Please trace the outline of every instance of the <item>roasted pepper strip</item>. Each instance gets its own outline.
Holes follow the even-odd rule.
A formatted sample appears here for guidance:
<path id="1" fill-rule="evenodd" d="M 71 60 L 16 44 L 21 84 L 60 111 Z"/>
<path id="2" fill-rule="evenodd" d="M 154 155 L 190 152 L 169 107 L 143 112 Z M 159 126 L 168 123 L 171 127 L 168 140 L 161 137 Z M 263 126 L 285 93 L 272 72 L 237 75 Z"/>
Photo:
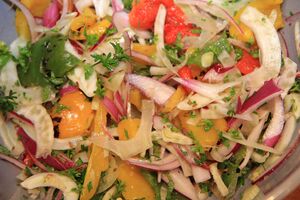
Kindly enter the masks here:
<path id="1" fill-rule="evenodd" d="M 102 148 L 92 144 L 91 148 L 91 152 L 88 164 L 84 182 L 82 192 L 80 199 L 81 200 L 88 200 L 92 198 L 96 192 L 97 188 L 98 188 L 100 179 L 101 173 L 102 172 L 108 169 L 109 165 L 109 157 L 105 155 L 105 150 Z M 104 131 L 103 130 L 102 125 L 106 126 L 106 115 L 107 113 L 105 108 L 101 101 L 98 98 L 99 103 L 99 107 L 96 112 L 96 114 L 94 119 L 94 123 L 92 127 L 93 131 L 97 134 L 99 134 Z M 99 97 L 94 97 L 97 98 Z"/>

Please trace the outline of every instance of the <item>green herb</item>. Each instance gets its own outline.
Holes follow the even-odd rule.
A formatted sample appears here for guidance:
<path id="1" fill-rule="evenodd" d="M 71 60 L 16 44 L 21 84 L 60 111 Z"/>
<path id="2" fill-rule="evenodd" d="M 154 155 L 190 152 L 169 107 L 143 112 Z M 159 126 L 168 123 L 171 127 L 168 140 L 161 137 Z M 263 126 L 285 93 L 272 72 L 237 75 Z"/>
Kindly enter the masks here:
<path id="1" fill-rule="evenodd" d="M 295 14 L 291 11 L 289 11 L 289 15 L 292 16 Z"/>
<path id="2" fill-rule="evenodd" d="M 146 181 L 150 184 L 154 191 L 155 195 L 155 200 L 160 200 L 161 198 L 161 183 L 158 183 L 157 178 L 157 174 L 153 172 L 151 172 L 147 170 L 142 169 L 141 172 Z"/>
<path id="3" fill-rule="evenodd" d="M 75 166 L 79 166 L 83 164 L 83 162 L 81 158 L 79 157 L 75 164 L 77 165 Z"/>
<path id="4" fill-rule="evenodd" d="M 79 193 L 81 192 L 83 183 L 84 181 L 86 170 L 87 169 L 85 169 L 81 171 L 78 170 L 74 168 L 70 168 L 70 169 L 63 171 L 58 172 L 63 175 L 65 175 L 69 177 L 76 182 L 77 186 L 77 188 L 73 188 L 72 191 Z"/>
<path id="5" fill-rule="evenodd" d="M 228 102 L 235 96 L 236 92 L 234 87 L 232 87 L 231 89 L 230 87 L 229 96 L 225 97 L 223 100 L 226 102 Z"/>
<path id="6" fill-rule="evenodd" d="M 241 59 L 243 55 L 243 50 L 240 48 L 234 48 L 235 54 L 235 60 L 237 61 Z"/>
<path id="7" fill-rule="evenodd" d="M 224 144 L 225 147 L 229 148 L 230 144 L 229 143 L 230 141 L 226 138 L 223 136 L 223 132 L 219 132 L 218 134 L 220 142 L 223 144 Z"/>
<path id="8" fill-rule="evenodd" d="M 86 40 L 86 45 L 88 46 L 92 46 L 96 44 L 99 40 L 99 36 L 96 34 L 87 34 L 86 27 L 84 27 L 84 36 Z"/>
<path id="9" fill-rule="evenodd" d="M 188 100 L 187 104 L 192 106 L 193 107 L 197 106 L 197 102 L 194 100 Z"/>
<path id="10" fill-rule="evenodd" d="M 65 110 L 69 110 L 71 109 L 67 106 L 62 104 L 57 103 L 55 107 L 54 113 L 57 114 L 62 114 L 60 113 Z"/>
<path id="11" fill-rule="evenodd" d="M 238 130 L 232 129 L 227 132 L 231 135 L 231 137 L 236 139 L 240 139 L 240 132 Z"/>
<path id="12" fill-rule="evenodd" d="M 191 118 L 195 118 L 196 116 L 196 112 L 195 111 L 191 111 L 190 113 L 189 111 L 189 117 Z"/>
<path id="13" fill-rule="evenodd" d="M 192 28 L 191 33 L 196 34 L 201 34 L 202 32 L 202 30 L 200 29 L 193 29 Z"/>
<path id="14" fill-rule="evenodd" d="M 230 77 L 228 73 L 224 78 L 223 81 L 225 83 L 229 82 L 230 81 Z"/>
<path id="15" fill-rule="evenodd" d="M 42 88 L 42 98 L 43 102 L 45 102 L 49 99 L 51 95 L 51 90 L 52 92 L 51 87 L 47 86 L 46 86 Z"/>
<path id="16" fill-rule="evenodd" d="M 113 27 L 106 29 L 106 33 L 105 31 L 106 36 L 110 36 L 118 32 L 116 28 L 114 27 Z"/>
<path id="17" fill-rule="evenodd" d="M 170 60 L 172 63 L 177 64 L 182 63 L 184 59 L 184 55 L 180 55 L 180 54 L 182 51 L 184 46 L 182 42 L 182 39 L 181 34 L 178 34 L 176 38 L 176 40 L 174 44 L 170 45 L 166 45 L 165 47 L 165 51 L 167 56 Z"/>
<path id="18" fill-rule="evenodd" d="M 88 146 L 81 144 L 80 148 L 81 150 L 81 152 L 88 152 Z"/>
<path id="19" fill-rule="evenodd" d="M 150 44 L 156 44 L 158 41 L 158 35 L 154 35 L 149 41 Z"/>
<path id="20" fill-rule="evenodd" d="M 84 72 L 85 80 L 88 80 L 92 75 L 94 71 L 94 69 L 92 65 L 90 65 L 86 64 L 85 66 L 84 64 Z"/>
<path id="21" fill-rule="evenodd" d="M 150 71 L 150 67 L 146 67 L 146 69 L 144 66 L 143 68 L 135 69 L 134 72 L 136 74 L 144 76 L 151 76 Z"/>
<path id="22" fill-rule="evenodd" d="M 201 146 L 199 142 L 195 137 L 193 133 L 194 132 L 189 131 L 191 132 L 188 132 L 188 136 L 192 139 L 195 145 L 192 147 L 192 151 L 200 154 L 204 154 L 205 153 L 202 146 Z"/>
<path id="23" fill-rule="evenodd" d="M 202 125 L 205 131 L 208 132 L 210 129 L 211 131 L 211 129 L 214 125 L 213 121 L 208 119 L 204 119 L 203 121 L 202 119 Z"/>
<path id="24" fill-rule="evenodd" d="M 95 96 L 96 95 L 102 99 L 103 97 L 104 99 L 105 93 L 105 86 L 104 88 L 103 83 L 101 79 L 98 79 L 97 82 L 97 88 L 95 92 Z"/>
<path id="25" fill-rule="evenodd" d="M 129 139 L 129 134 L 127 130 L 125 129 L 124 128 L 124 132 L 126 139 Z"/>
<path id="26" fill-rule="evenodd" d="M 171 177 L 168 175 L 168 179 L 167 188 L 166 200 L 172 200 L 172 193 L 174 189 L 174 183 Z"/>
<path id="27" fill-rule="evenodd" d="M 11 152 L 4 146 L 3 147 L 0 143 L 0 153 L 4 154 L 8 156 L 11 156 Z"/>
<path id="28" fill-rule="evenodd" d="M 227 115 L 231 117 L 233 117 L 235 114 L 235 112 L 233 108 L 231 108 L 227 111 Z"/>
<path id="29" fill-rule="evenodd" d="M 76 154 L 75 149 L 68 149 L 70 150 L 65 150 L 63 153 L 68 157 L 71 159 L 73 159 L 74 155 Z"/>
<path id="30" fill-rule="evenodd" d="M 202 165 L 204 163 L 206 163 L 204 162 L 208 159 L 207 158 L 206 154 L 202 154 L 201 153 L 200 158 L 194 158 L 195 163 L 198 165 Z"/>
<path id="31" fill-rule="evenodd" d="M 31 50 L 30 52 L 31 46 L 29 42 L 26 46 L 19 48 L 19 57 L 17 58 L 15 58 L 15 62 L 19 65 L 19 67 L 23 68 L 23 71 L 26 72 L 27 72 L 29 66 L 27 65 L 31 56 Z"/>
<path id="32" fill-rule="evenodd" d="M 289 91 L 291 93 L 300 93 L 300 79 L 296 79 L 296 80 L 293 85 Z"/>
<path id="33" fill-rule="evenodd" d="M 123 0 L 123 2 L 125 9 L 129 10 L 129 12 L 132 8 L 132 6 L 133 0 Z"/>
<path id="34" fill-rule="evenodd" d="M 29 167 L 26 166 L 24 170 L 25 175 L 30 176 L 32 175 L 32 173 Z"/>
<path id="35" fill-rule="evenodd" d="M 114 68 L 117 67 L 120 62 L 129 60 L 129 56 L 126 54 L 125 53 L 123 49 L 120 45 L 119 43 L 109 43 L 113 46 L 115 53 L 113 54 L 111 53 L 99 55 L 100 54 L 93 54 L 92 57 L 93 57 L 96 64 L 101 63 L 103 66 L 104 67 L 110 71 L 113 71 Z"/>
<path id="36" fill-rule="evenodd" d="M 228 52 L 229 53 L 231 52 L 233 48 L 224 34 L 221 38 L 216 41 L 207 43 L 204 48 L 200 49 L 198 48 L 190 55 L 188 59 L 187 64 L 193 64 L 198 66 L 202 66 L 201 62 L 201 58 L 204 53 L 210 52 L 214 53 L 214 62 L 216 62 L 216 59 L 224 50 Z"/>
<path id="37" fill-rule="evenodd" d="M 15 100 L 17 99 L 16 93 L 11 90 L 10 90 L 8 95 L 6 96 L 3 88 L 0 87 L 0 112 L 4 113 L 5 114 L 12 111 L 16 108 L 17 104 Z"/>
<path id="38" fill-rule="evenodd" d="M 0 41 L 0 72 L 1 70 L 8 62 L 12 57 L 12 56 L 7 45 L 2 41 Z"/>
<path id="39" fill-rule="evenodd" d="M 117 180 L 115 184 L 116 188 L 116 190 L 110 199 L 111 200 L 115 200 L 120 197 L 122 197 L 122 192 L 124 191 L 125 187 L 125 183 L 123 181 L 119 180 Z"/>
<path id="40" fill-rule="evenodd" d="M 162 122 L 165 123 L 169 123 L 170 121 L 167 114 L 163 113 L 162 112 L 160 116 L 162 117 Z"/>
<path id="41" fill-rule="evenodd" d="M 259 58 L 259 50 L 257 49 L 251 49 L 249 53 L 250 53 L 250 55 L 254 58 Z"/>
<path id="42" fill-rule="evenodd" d="M 89 181 L 87 185 L 87 188 L 89 192 L 93 189 L 93 186 L 91 181 Z"/>
<path id="43" fill-rule="evenodd" d="M 201 190 L 201 194 L 203 191 L 205 193 L 209 193 L 210 191 L 209 183 L 205 182 L 200 183 L 198 184 Z"/>

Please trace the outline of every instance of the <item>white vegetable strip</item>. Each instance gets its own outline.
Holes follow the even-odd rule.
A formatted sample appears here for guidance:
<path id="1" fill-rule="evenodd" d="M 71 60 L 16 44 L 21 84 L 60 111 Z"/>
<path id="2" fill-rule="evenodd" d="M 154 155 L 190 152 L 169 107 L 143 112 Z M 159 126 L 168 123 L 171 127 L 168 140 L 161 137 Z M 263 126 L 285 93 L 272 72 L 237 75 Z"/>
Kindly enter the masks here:
<path id="1" fill-rule="evenodd" d="M 96 15 L 100 18 L 102 18 L 106 16 L 107 14 L 108 9 L 110 4 L 110 1 L 108 0 L 92 0 L 93 3 L 96 11 Z"/>
<path id="2" fill-rule="evenodd" d="M 262 119 L 261 119 L 259 123 L 254 127 L 247 139 L 250 142 L 257 142 L 262 131 L 264 127 L 264 124 L 267 119 L 267 115 Z M 246 153 L 245 157 L 243 161 L 240 165 L 239 168 L 242 169 L 247 165 L 250 159 L 254 149 L 250 147 L 247 147 L 246 149 Z"/>
<path id="3" fill-rule="evenodd" d="M 94 92 L 96 91 L 97 87 L 97 75 L 94 69 L 91 75 L 88 79 L 85 79 L 85 71 L 83 67 L 76 67 L 72 72 L 68 74 L 68 78 L 74 82 L 74 83 L 78 83 L 79 88 L 89 97 L 93 97 L 95 95 Z"/>
<path id="4" fill-rule="evenodd" d="M 39 173 L 37 174 L 32 176 L 28 178 L 24 181 L 20 183 L 21 186 L 27 189 L 34 189 L 40 187 L 53 187 L 58 189 L 62 191 L 64 196 L 64 200 L 76 200 L 79 198 L 79 194 L 75 191 L 73 190 L 77 188 L 77 187 L 76 183 L 70 178 L 66 176 L 56 173 Z"/>
<path id="5" fill-rule="evenodd" d="M 155 20 L 154 29 L 154 35 L 158 36 L 157 37 L 156 50 L 157 48 L 157 55 L 158 57 L 164 65 L 166 67 L 172 72 L 175 73 L 177 73 L 169 59 L 168 59 L 164 50 L 165 45 L 164 44 L 164 27 L 166 16 L 166 8 L 162 5 L 164 4 L 160 4 L 157 15 Z"/>
<path id="6" fill-rule="evenodd" d="M 203 168 L 199 166 L 198 166 L 193 165 L 191 166 L 194 179 L 196 183 L 204 182 L 212 178 L 211 177 L 209 170 Z"/>
<path id="7" fill-rule="evenodd" d="M 284 66 L 282 70 L 279 78 L 278 85 L 283 91 L 281 94 L 281 96 L 284 100 L 284 98 L 288 93 L 288 92 L 292 86 L 295 81 L 297 69 L 297 64 L 290 59 L 286 57 L 284 59 Z"/>
<path id="8" fill-rule="evenodd" d="M 181 170 L 177 169 L 176 169 L 169 172 L 168 175 L 164 174 L 162 176 L 163 182 L 164 180 L 167 184 L 169 182 L 169 178 L 171 179 L 174 184 L 174 186 L 175 190 L 176 190 L 185 196 L 193 200 L 197 200 L 197 197 L 196 192 L 193 185 L 189 179 L 182 174 Z"/>
<path id="9" fill-rule="evenodd" d="M 132 85 L 136 87 L 141 90 L 144 94 L 152 99 L 157 103 L 159 104 L 163 104 L 172 96 L 175 91 L 175 89 L 169 86 L 155 80 L 151 78 L 133 74 L 128 74 L 126 77 L 127 81 Z"/>
<path id="10" fill-rule="evenodd" d="M 282 101 L 281 97 L 277 97 L 271 102 L 272 108 L 272 118 L 264 134 L 262 139 L 264 144 L 271 147 L 275 145 L 277 142 L 279 138 L 283 128 L 285 120 L 284 119 L 284 110 L 283 99 Z"/>
<path id="11" fill-rule="evenodd" d="M 177 108 L 181 110 L 193 110 L 201 108 L 206 106 L 213 102 L 213 100 L 212 99 L 201 95 L 197 93 L 190 96 L 189 96 L 181 102 L 177 104 Z M 193 102 L 195 103 L 192 103 Z"/>
<path id="12" fill-rule="evenodd" d="M 82 10 L 87 7 L 89 7 L 93 5 L 93 1 L 91 0 L 78 0 L 77 2 L 76 0 L 75 6 L 76 8 L 80 13 L 84 11 Z"/>
<path id="13" fill-rule="evenodd" d="M 289 112 L 293 113 L 293 115 L 297 118 L 295 119 L 299 119 L 300 117 L 300 94 L 298 93 L 292 93 L 290 94 L 289 94 L 285 97 L 284 102 L 284 108 L 285 112 Z"/>
<path id="14" fill-rule="evenodd" d="M 221 53 L 221 54 L 218 55 L 218 59 L 225 68 L 231 67 L 235 65 L 235 59 L 225 50 L 224 49 Z"/>
<path id="15" fill-rule="evenodd" d="M 173 132 L 169 129 L 171 128 L 165 128 L 161 130 L 161 133 L 163 141 L 168 142 L 179 144 L 185 145 L 189 145 L 193 144 L 193 140 L 190 138 L 186 136 L 181 133 Z"/>
<path id="16" fill-rule="evenodd" d="M 19 141 L 16 132 L 16 130 L 14 126 L 11 122 L 6 122 L 4 119 L 3 115 L 0 113 L 0 135 L 3 142 L 6 148 L 7 147 L 9 149 L 14 156 L 19 156 L 24 150 L 24 148 L 20 140 Z"/>
<path id="17" fill-rule="evenodd" d="M 268 151 L 266 154 L 262 155 L 256 152 L 253 152 L 251 156 L 251 159 L 255 162 L 260 163 L 264 163 L 269 156 L 270 156 L 270 154 Z"/>
<path id="18" fill-rule="evenodd" d="M 79 142 L 83 140 L 84 139 L 80 136 L 75 136 L 77 137 L 68 138 L 64 139 L 54 138 L 54 140 L 52 148 L 54 150 L 66 150 L 75 148 L 78 144 Z"/>
<path id="19" fill-rule="evenodd" d="M 210 170 L 211 173 L 216 184 L 218 189 L 223 197 L 227 195 L 229 192 L 228 188 L 227 188 L 222 179 L 217 167 L 217 163 L 214 163 L 209 166 Z"/>
<path id="20" fill-rule="evenodd" d="M 177 78 L 173 78 L 175 81 L 187 87 L 201 95 L 211 98 L 215 100 L 220 98 L 219 93 L 223 91 L 228 88 L 238 85 L 242 82 L 238 81 L 221 84 L 213 84 L 205 83 L 200 81 L 187 79 Z"/>
<path id="21" fill-rule="evenodd" d="M 22 115 L 27 118 L 30 119 L 34 126 L 36 134 L 37 151 L 36 154 L 37 157 L 44 157 L 50 154 L 51 154 L 53 142 L 54 142 L 54 133 L 52 120 L 46 109 L 41 105 L 31 105 L 33 106 L 28 106 L 20 108 L 17 112 L 20 115 Z"/>
<path id="22" fill-rule="evenodd" d="M 233 151 L 237 144 L 235 142 L 229 141 L 229 142 L 228 146 L 227 146 L 223 144 L 221 144 L 215 148 L 214 147 L 210 153 L 211 157 L 215 160 L 219 162 L 222 162 L 229 158 L 231 156 L 231 152 Z"/>
<path id="23" fill-rule="evenodd" d="M 141 123 L 139 128 L 136 134 L 132 139 L 124 141 L 122 141 L 111 139 L 105 136 L 95 136 L 90 138 L 89 140 L 95 144 L 110 151 L 111 151 L 116 154 L 122 159 L 126 159 L 136 155 L 140 153 L 142 153 L 146 150 L 152 147 L 151 131 L 152 127 L 152 119 L 154 112 L 155 107 L 153 102 L 151 101 L 144 100 L 143 103 L 142 110 Z"/>
<path id="24" fill-rule="evenodd" d="M 277 32 L 272 23 L 265 15 L 260 12 L 255 8 L 248 6 L 241 15 L 240 20 L 250 28 L 254 32 L 258 46 L 259 46 L 261 55 L 261 67 L 256 69 L 256 70 L 249 74 L 244 77 L 247 82 L 247 87 L 253 92 L 254 92 L 263 85 L 265 81 L 269 80 L 278 76 L 281 66 L 281 50 L 279 38 Z"/>

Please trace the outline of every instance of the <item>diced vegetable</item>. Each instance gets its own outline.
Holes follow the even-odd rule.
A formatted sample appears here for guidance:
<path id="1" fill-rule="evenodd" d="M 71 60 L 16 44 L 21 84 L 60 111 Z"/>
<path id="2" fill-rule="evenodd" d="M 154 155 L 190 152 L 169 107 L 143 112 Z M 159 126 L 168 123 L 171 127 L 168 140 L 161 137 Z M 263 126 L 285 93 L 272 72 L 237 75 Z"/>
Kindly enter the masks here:
<path id="1" fill-rule="evenodd" d="M 170 112 L 177 106 L 180 101 L 182 101 L 186 94 L 185 90 L 180 86 L 178 86 L 177 89 L 173 95 L 168 99 L 163 108 L 161 111 L 162 112 Z"/>
<path id="2" fill-rule="evenodd" d="M 119 123 L 117 129 L 119 136 L 119 140 L 128 140 L 134 138 L 139 128 L 140 124 L 140 119 L 136 118 L 136 119 L 127 118 L 129 119 L 125 119 L 120 122 Z"/>
<path id="3" fill-rule="evenodd" d="M 254 70 L 260 66 L 260 63 L 258 59 L 252 57 L 247 51 L 243 51 L 243 55 L 241 59 L 241 60 L 238 61 L 236 65 L 238 69 L 239 69 L 241 73 L 245 75 L 250 73 L 254 71 Z"/>
<path id="4" fill-rule="evenodd" d="M 218 189 L 223 197 L 225 196 L 229 193 L 228 189 L 224 183 L 219 172 L 217 167 L 217 163 L 214 163 L 210 165 L 210 171 L 213 177 Z"/>

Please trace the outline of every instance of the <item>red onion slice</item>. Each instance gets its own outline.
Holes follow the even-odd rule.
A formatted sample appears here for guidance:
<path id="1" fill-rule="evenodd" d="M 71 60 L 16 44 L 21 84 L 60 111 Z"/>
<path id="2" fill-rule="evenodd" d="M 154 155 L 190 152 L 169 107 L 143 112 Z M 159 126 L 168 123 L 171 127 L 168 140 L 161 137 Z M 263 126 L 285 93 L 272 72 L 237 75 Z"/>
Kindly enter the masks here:
<path id="1" fill-rule="evenodd" d="M 265 132 L 263 136 L 263 143 L 268 146 L 271 147 L 272 147 L 276 144 L 280 137 L 284 124 L 285 120 L 284 119 L 284 110 L 283 99 L 282 101 L 281 97 L 277 97 L 273 100 L 272 105 L 272 118 L 268 127 Z"/>
<path id="2" fill-rule="evenodd" d="M 129 159 L 128 162 L 133 165 L 141 167 L 147 169 L 157 171 L 167 171 L 175 169 L 179 167 L 180 166 L 180 162 L 177 160 L 174 161 L 163 165 L 156 165 L 149 162 L 142 162 L 141 160 Z"/>
<path id="3" fill-rule="evenodd" d="M 238 113 L 237 111 L 237 114 L 241 114 L 245 113 L 245 114 L 253 112 L 253 111 L 266 102 L 280 95 L 282 91 L 275 83 L 274 80 L 271 79 L 271 80 L 265 82 L 263 86 L 255 93 L 251 96 L 243 103 L 242 107 Z"/>
<path id="4" fill-rule="evenodd" d="M 175 91 L 175 89 L 151 78 L 133 74 L 128 74 L 126 77 L 127 81 L 132 85 L 139 89 L 147 96 L 152 99 L 158 104 L 162 105 L 163 104 L 172 96 Z"/>
<path id="5" fill-rule="evenodd" d="M 125 29 L 129 27 L 130 27 L 129 21 L 129 17 L 128 13 L 127 13 L 124 11 L 118 11 L 113 14 L 112 19 L 114 26 L 117 28 L 118 32 L 122 32 Z"/>
<path id="6" fill-rule="evenodd" d="M 58 2 L 57 1 L 53 1 L 49 6 L 44 13 L 43 18 L 43 26 L 50 28 L 54 27 L 55 26 L 57 21 L 58 21 L 60 17 L 59 10 Z"/>
<path id="7" fill-rule="evenodd" d="M 19 168 L 24 170 L 26 167 L 26 165 L 21 162 L 20 161 L 16 159 L 1 153 L 0 154 L 0 159 L 1 159 L 10 163 L 18 167 L 19 167 Z"/>
<path id="8" fill-rule="evenodd" d="M 59 92 L 59 93 L 61 97 L 69 93 L 70 93 L 80 90 L 75 86 L 66 86 L 62 88 L 61 88 Z"/>
<path id="9" fill-rule="evenodd" d="M 122 1 L 123 0 L 112 0 L 111 4 L 112 2 L 112 5 L 113 11 L 116 12 L 122 11 L 124 9 L 124 5 Z"/>
<path id="10" fill-rule="evenodd" d="M 118 123 L 120 120 L 120 116 L 121 116 L 118 110 L 118 109 L 112 100 L 105 96 L 102 101 L 104 105 L 114 121 Z"/>
<path id="11" fill-rule="evenodd" d="M 185 177 L 179 169 L 176 169 L 169 172 L 168 175 L 164 174 L 162 174 L 162 178 L 164 182 L 168 183 L 170 178 L 174 184 L 174 186 L 175 190 L 187 197 L 191 199 L 198 199 L 195 189 L 189 178 Z"/>

